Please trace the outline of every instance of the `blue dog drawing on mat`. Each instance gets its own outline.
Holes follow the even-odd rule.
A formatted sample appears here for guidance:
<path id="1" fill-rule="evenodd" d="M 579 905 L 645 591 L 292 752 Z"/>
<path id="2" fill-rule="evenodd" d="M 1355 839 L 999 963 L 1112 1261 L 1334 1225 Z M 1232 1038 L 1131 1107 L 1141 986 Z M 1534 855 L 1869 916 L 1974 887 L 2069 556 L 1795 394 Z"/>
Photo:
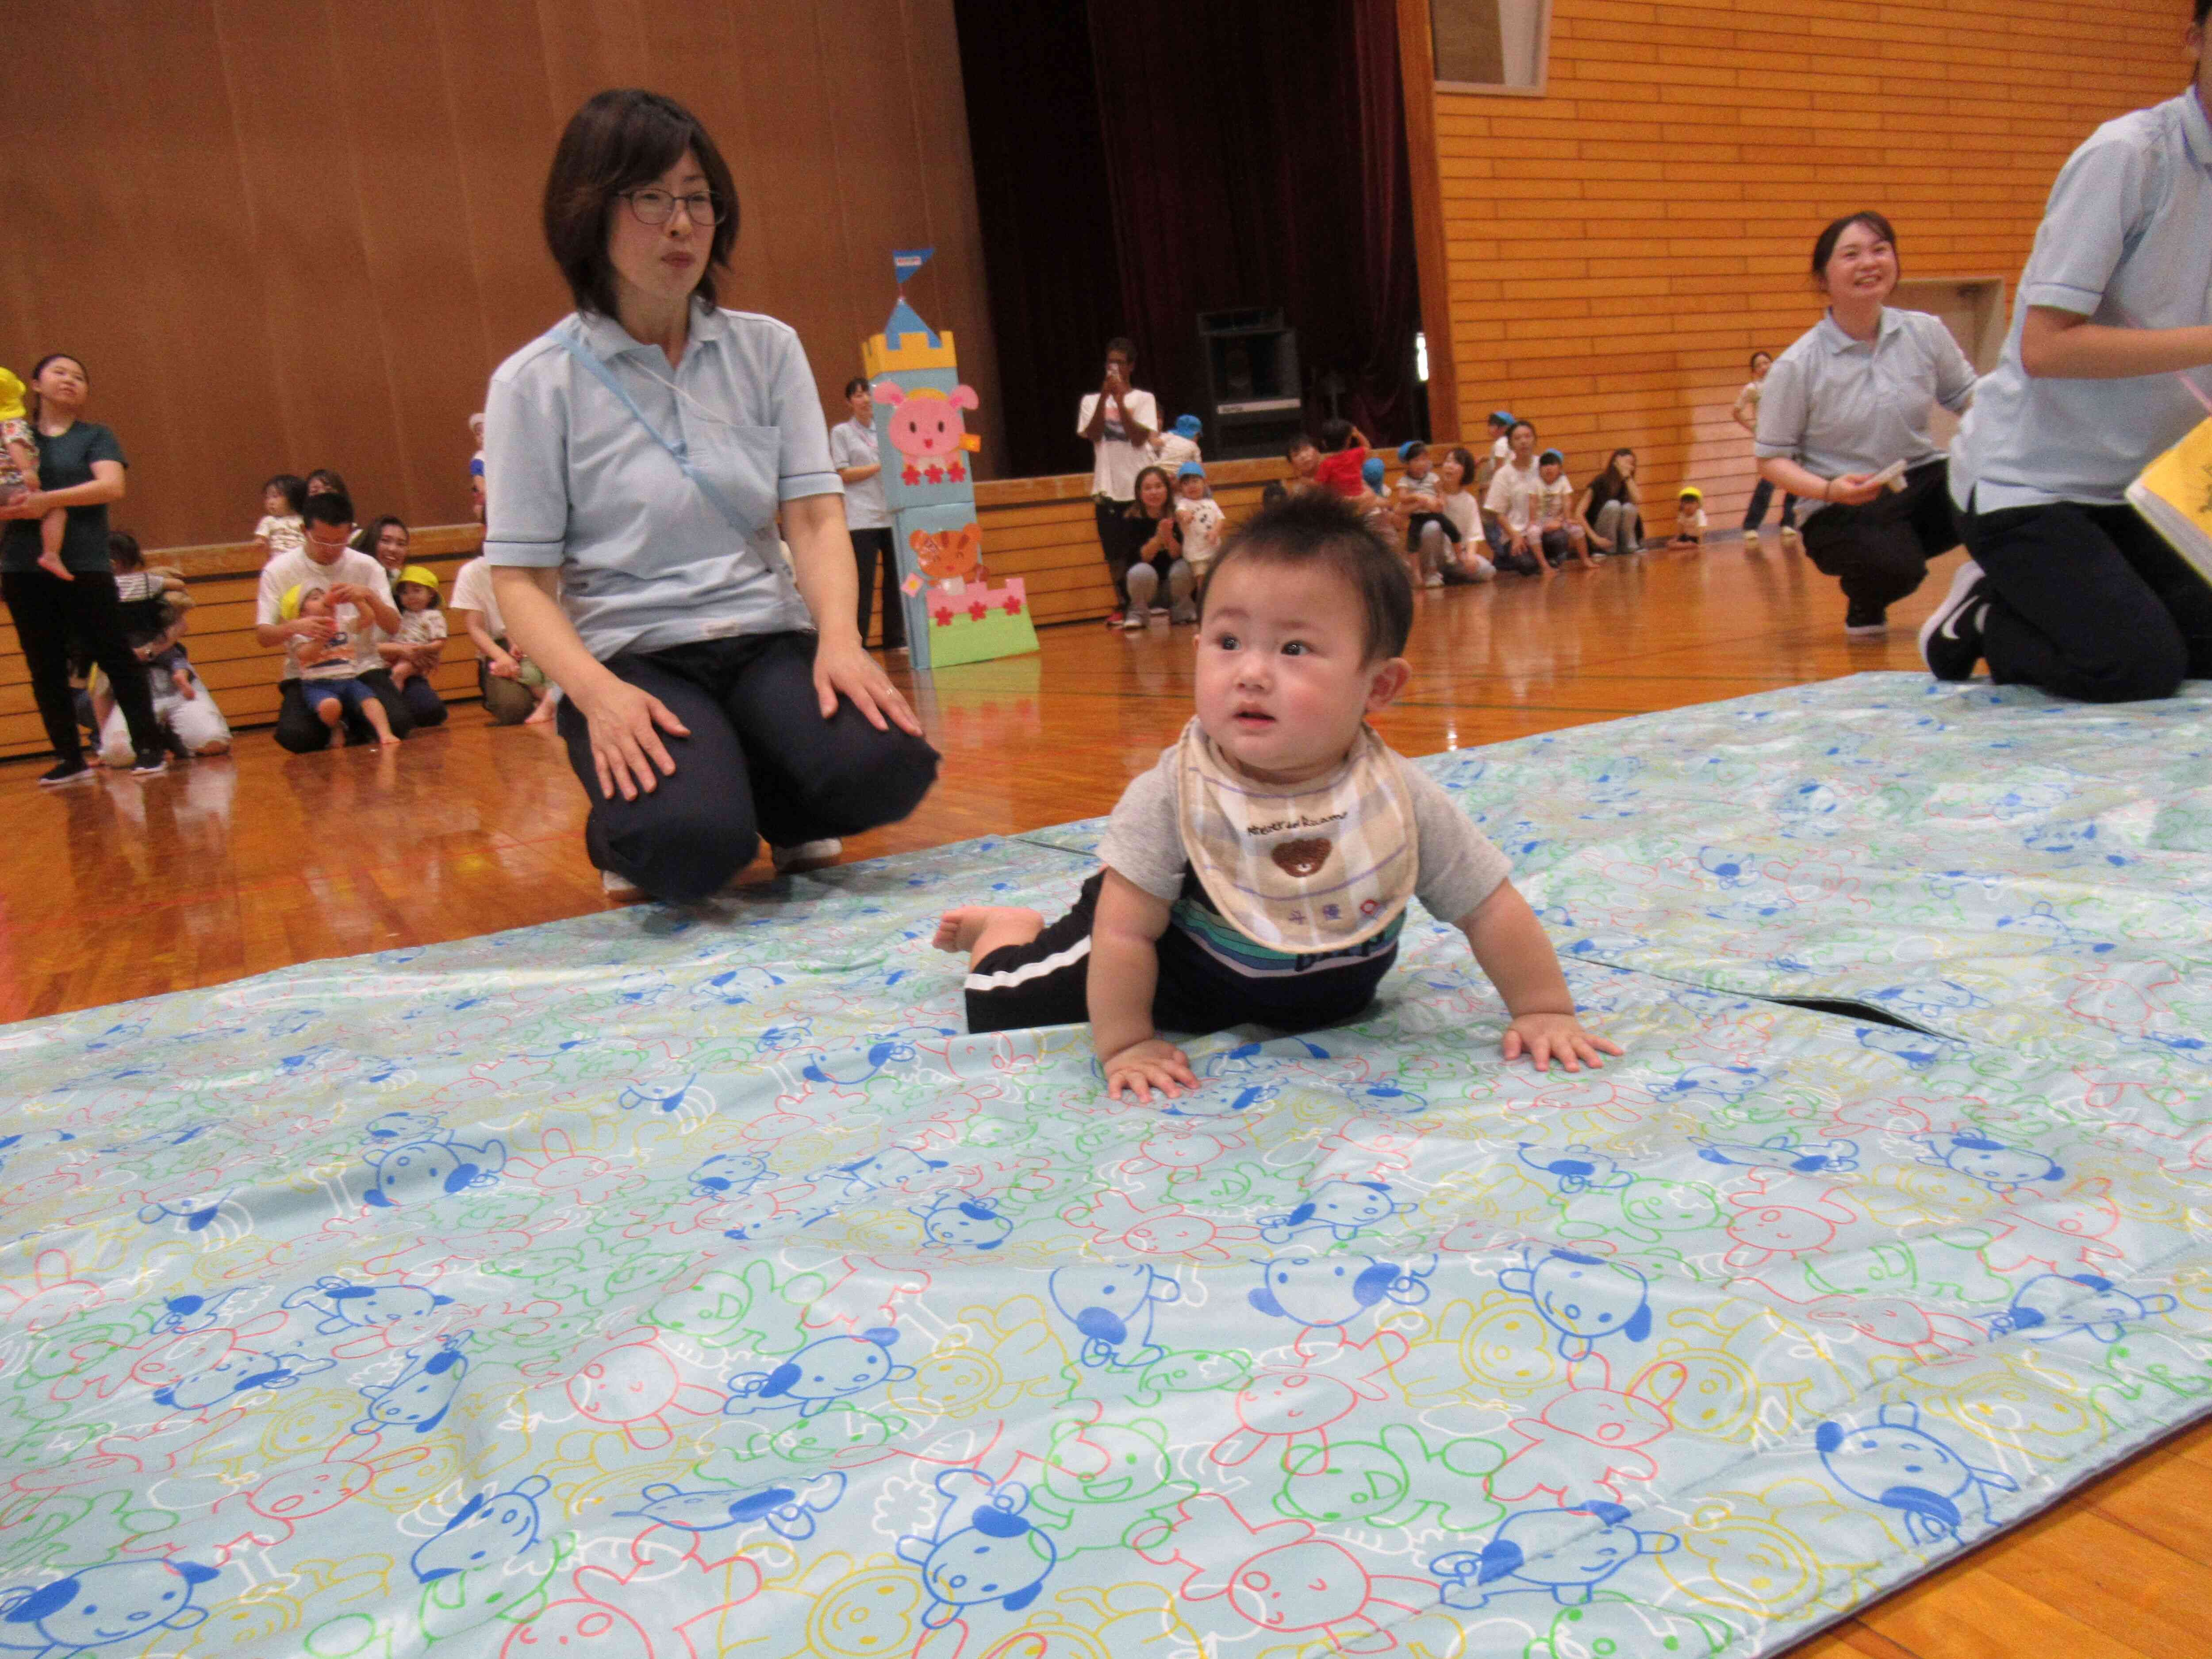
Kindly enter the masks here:
<path id="1" fill-rule="evenodd" d="M 219 1323 L 224 1304 L 240 1293 L 241 1286 L 206 1297 L 188 1293 L 167 1298 L 153 1322 L 153 1331 L 157 1334 L 192 1334 L 214 1328 Z"/>
<path id="2" fill-rule="evenodd" d="M 1430 1291 L 1426 1281 L 1437 1268 L 1432 1254 L 1405 1265 L 1355 1255 L 1328 1256 L 1301 1253 L 1274 1257 L 1261 1263 L 1261 1287 L 1247 1293 L 1249 1304 L 1264 1315 L 1288 1319 L 1307 1328 L 1340 1328 L 1350 1325 L 1366 1311 L 1385 1303 L 1410 1306 L 1426 1301 Z"/>
<path id="3" fill-rule="evenodd" d="M 208 1612 L 193 1602 L 196 1589 L 218 1577 L 218 1570 L 189 1561 L 161 1557 L 78 1569 L 37 1588 L 0 1590 L 0 1650 L 66 1656 L 127 1641 L 140 1644 L 159 1630 L 187 1631 L 206 1621 Z"/>
<path id="4" fill-rule="evenodd" d="M 1389 1184 L 1382 1182 L 1332 1179 L 1317 1183 L 1309 1199 L 1287 1212 L 1261 1218 L 1261 1237 L 1272 1243 L 1287 1243 L 1308 1233 L 1324 1233 L 1340 1243 L 1352 1239 L 1364 1231 L 1408 1206 L 1395 1200 Z"/>
<path id="5" fill-rule="evenodd" d="M 1559 1332 L 1558 1352 L 1571 1362 L 1589 1356 L 1600 1339 L 1618 1334 L 1637 1343 L 1649 1339 L 1652 1324 L 1646 1277 L 1636 1268 L 1606 1259 L 1554 1247 L 1539 1259 L 1524 1253 L 1522 1267 L 1504 1269 L 1498 1277 L 1506 1291 L 1530 1297 L 1543 1320 Z"/>
<path id="6" fill-rule="evenodd" d="M 980 1251 L 995 1250 L 1012 1233 L 1014 1223 L 998 1213 L 991 1199 L 974 1197 L 960 1191 L 939 1194 L 928 1208 L 908 1211 L 923 1223 L 924 1231 L 930 1243 L 948 1247 L 967 1247 Z"/>
<path id="7" fill-rule="evenodd" d="M 301 1378 L 331 1368 L 334 1361 L 296 1353 L 270 1354 L 235 1346 L 214 1363 L 153 1391 L 153 1401 L 170 1409 L 199 1412 L 256 1390 L 281 1390 L 292 1387 Z"/>
<path id="8" fill-rule="evenodd" d="M 386 1428 L 408 1427 L 424 1434 L 438 1425 L 457 1395 L 469 1367 L 461 1348 L 469 1335 L 466 1332 L 441 1339 L 434 1351 L 426 1355 L 420 1350 L 407 1350 L 407 1362 L 399 1376 L 388 1384 L 363 1387 L 357 1390 L 368 1403 L 365 1416 L 354 1425 L 352 1433 L 367 1435 Z"/>
<path id="9" fill-rule="evenodd" d="M 2065 1170 L 2042 1153 L 2008 1146 L 1977 1133 L 1915 1136 L 1914 1140 L 1924 1150 L 1921 1162 L 1947 1167 L 1982 1183 L 1992 1193 L 2001 1196 L 2037 1182 L 2057 1183 L 2065 1179 Z"/>
<path id="10" fill-rule="evenodd" d="M 1757 1143 L 1702 1140 L 1699 1158 L 1720 1165 L 1768 1169 L 1802 1174 L 1849 1172 L 1858 1168 L 1856 1143 L 1844 1139 L 1809 1143 L 1801 1142 L 1795 1131 L 1784 1131 Z"/>
<path id="11" fill-rule="evenodd" d="M 425 1583 L 487 1566 L 503 1569 L 526 1554 L 538 1542 L 541 1521 L 537 1499 L 550 1488 L 544 1476 L 530 1476 L 506 1492 L 474 1493 L 434 1535 L 416 1549 L 410 1561 L 417 1579 Z"/>
<path id="12" fill-rule="evenodd" d="M 1522 1511 L 1509 1517 L 1481 1550 L 1449 1553 L 1431 1561 L 1430 1571 L 1443 1581 L 1440 1596 L 1446 1607 L 1475 1611 L 1499 1595 L 1530 1590 L 1547 1592 L 1557 1605 L 1575 1606 L 1591 1602 L 1595 1587 L 1642 1555 L 1657 1556 L 1680 1547 L 1680 1537 L 1671 1533 L 1641 1531 L 1629 1525 L 1632 1512 L 1620 1504 L 1595 1501 L 1571 1508 Z"/>
<path id="13" fill-rule="evenodd" d="M 803 1419 L 817 1416 L 835 1402 L 886 1382 L 907 1380 L 916 1374 L 914 1367 L 895 1364 L 889 1352 L 901 1334 L 895 1328 L 873 1328 L 856 1334 L 828 1337 L 806 1345 L 771 1370 L 740 1372 L 730 1379 L 731 1399 L 724 1404 L 726 1414 L 742 1415 L 757 1410 L 796 1407 Z"/>
<path id="14" fill-rule="evenodd" d="M 1632 1186 L 1634 1177 L 1622 1170 L 1613 1159 L 1583 1145 L 1572 1145 L 1557 1152 L 1527 1142 L 1517 1143 L 1519 1161 L 1529 1170 L 1551 1176 L 1561 1194 L 1571 1195 L 1589 1191 L 1619 1190 Z"/>
<path id="15" fill-rule="evenodd" d="M 2001 1471 L 1972 1465 L 1920 1425 L 1919 1407 L 1908 1402 L 1883 1405 L 1872 1428 L 1850 1428 L 1833 1421 L 1822 1422 L 1816 1430 L 1815 1445 L 1832 1478 L 1846 1492 L 1903 1516 L 1909 1538 L 1923 1545 L 1960 1541 L 1968 1518 L 1961 1500 L 1978 1500 L 1983 1526 L 1994 1525 L 1990 1499 L 1991 1491 L 2018 1492 L 2017 1482 Z"/>
<path id="16" fill-rule="evenodd" d="M 2075 1275 L 2039 1274 L 2020 1285 L 2009 1307 L 1989 1319 L 1992 1336 L 2022 1333 L 2030 1340 L 2045 1344 L 2081 1333 L 2106 1346 L 2120 1340 L 2129 1323 L 2172 1311 L 2179 1305 L 2176 1297 L 2161 1292 L 2142 1297 L 2118 1288 L 2104 1276 L 2086 1273 Z"/>
<path id="17" fill-rule="evenodd" d="M 450 1131 L 441 1132 L 392 1145 L 376 1145 L 362 1155 L 375 1174 L 373 1183 L 362 1198 L 373 1207 L 392 1208 L 495 1184 L 507 1159 L 504 1144 L 496 1139 L 477 1145 L 454 1140 Z"/>
<path id="18" fill-rule="evenodd" d="M 1054 1304 L 1085 1338 L 1078 1362 L 1085 1367 L 1131 1368 L 1150 1364 L 1165 1352 L 1152 1342 L 1154 1304 L 1179 1300 L 1182 1289 L 1175 1279 L 1145 1266 L 1119 1266 L 1055 1268 L 1048 1278 L 1048 1293 Z"/>
<path id="19" fill-rule="evenodd" d="M 961 1468 L 940 1473 L 935 1485 L 948 1499 L 931 1534 L 902 1536 L 896 1547 L 900 1559 L 920 1566 L 923 1587 L 932 1599 L 921 1619 L 926 1629 L 938 1630 L 957 1617 L 963 1607 L 994 1602 L 1012 1613 L 1031 1605 L 1057 1560 L 1057 1547 L 1050 1537 L 1024 1516 L 1029 1499 L 1028 1487 L 1018 1482 L 994 1483 L 978 1469 Z"/>
<path id="20" fill-rule="evenodd" d="M 428 1315 L 437 1307 L 451 1305 L 453 1299 L 422 1287 L 399 1282 L 386 1284 L 355 1284 L 331 1275 L 326 1275 L 287 1297 L 282 1305 L 288 1310 L 302 1310 L 319 1316 L 317 1334 L 333 1336 L 350 1329 L 366 1329 Z"/>
<path id="21" fill-rule="evenodd" d="M 769 1174 L 764 1160 L 753 1154 L 718 1154 L 704 1160 L 692 1170 L 690 1176 L 692 1195 L 716 1200 L 740 1195 L 749 1192 Z"/>
<path id="22" fill-rule="evenodd" d="M 614 1511 L 617 1516 L 642 1517 L 662 1525 L 696 1534 L 759 1521 L 782 1537 L 798 1541 L 813 1535 L 817 1516 L 833 1510 L 844 1494 L 848 1479 L 842 1472 L 830 1471 L 792 1486 L 774 1486 L 743 1494 L 724 1489 L 687 1492 L 668 1482 L 652 1483 L 641 1490 L 640 1508 Z"/>

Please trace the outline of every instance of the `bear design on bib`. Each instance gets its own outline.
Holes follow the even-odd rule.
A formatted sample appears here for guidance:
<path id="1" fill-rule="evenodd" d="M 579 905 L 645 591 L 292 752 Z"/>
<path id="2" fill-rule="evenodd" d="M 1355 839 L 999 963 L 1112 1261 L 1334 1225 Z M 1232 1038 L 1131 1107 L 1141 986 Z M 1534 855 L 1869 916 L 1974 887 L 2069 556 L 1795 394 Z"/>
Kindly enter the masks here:
<path id="1" fill-rule="evenodd" d="M 1333 842 L 1326 838 L 1309 838 L 1280 843 L 1272 849 L 1271 857 L 1276 865 L 1292 878 L 1302 879 L 1318 872 L 1327 861 L 1333 849 Z"/>

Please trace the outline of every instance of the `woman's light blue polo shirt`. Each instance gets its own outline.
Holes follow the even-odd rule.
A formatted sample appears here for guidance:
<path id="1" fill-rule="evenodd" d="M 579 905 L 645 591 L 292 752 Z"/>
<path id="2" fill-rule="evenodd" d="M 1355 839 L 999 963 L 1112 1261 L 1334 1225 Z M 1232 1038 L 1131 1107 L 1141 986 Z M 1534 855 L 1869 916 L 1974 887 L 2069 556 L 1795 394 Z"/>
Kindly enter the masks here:
<path id="1" fill-rule="evenodd" d="M 711 481 L 747 527 L 742 536 L 618 398 L 568 353 L 556 335 L 577 325 L 571 318 L 511 356 L 493 375 L 486 405 L 487 533 L 483 553 L 491 564 L 560 568 L 563 605 L 586 647 L 602 662 L 623 651 L 651 651 L 710 638 L 811 629 L 814 623 L 780 553 L 775 516 L 781 501 L 843 492 L 830 453 L 826 424 L 803 347 L 790 326 L 762 314 L 697 307 L 680 362 L 672 371 L 661 349 L 635 341 L 612 317 L 584 317 L 580 341 L 603 361 L 647 417 Z"/>
<path id="2" fill-rule="evenodd" d="M 2175 99 L 2106 122 L 2073 154 L 2057 177 L 2027 266 L 2000 366 L 1985 380 L 1954 446 L 1950 484 L 1955 502 L 1983 513 L 2060 502 L 2118 505 L 2140 471 L 2206 417 L 2206 408 L 2176 374 L 2100 380 L 2030 377 L 2021 363 L 2020 346 L 2027 308 L 2043 306 L 2084 316 L 2100 325 L 2160 329 L 2212 324 L 2212 124 L 2193 88 Z M 2212 397 L 2212 368 L 2194 371 L 2195 383 Z"/>

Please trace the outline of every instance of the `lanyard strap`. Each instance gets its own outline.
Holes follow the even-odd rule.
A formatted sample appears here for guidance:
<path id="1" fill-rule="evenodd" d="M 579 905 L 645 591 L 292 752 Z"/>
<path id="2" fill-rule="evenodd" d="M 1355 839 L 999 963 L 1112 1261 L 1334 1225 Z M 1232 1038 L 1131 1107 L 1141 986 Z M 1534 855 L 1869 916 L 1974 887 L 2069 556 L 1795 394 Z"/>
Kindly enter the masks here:
<path id="1" fill-rule="evenodd" d="M 671 441 L 657 428 L 607 365 L 582 342 L 580 322 L 558 331 L 556 335 L 564 349 L 618 399 L 648 434 L 673 459 L 680 469 L 741 538 L 749 544 L 755 526 L 747 526 L 732 502 L 690 462 L 687 446 Z"/>

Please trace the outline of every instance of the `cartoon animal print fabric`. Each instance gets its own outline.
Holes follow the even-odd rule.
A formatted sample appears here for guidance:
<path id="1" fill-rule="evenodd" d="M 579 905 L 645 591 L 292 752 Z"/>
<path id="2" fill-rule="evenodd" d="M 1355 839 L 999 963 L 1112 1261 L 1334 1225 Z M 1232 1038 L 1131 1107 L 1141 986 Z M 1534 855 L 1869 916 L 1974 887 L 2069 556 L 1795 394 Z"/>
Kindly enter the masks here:
<path id="1" fill-rule="evenodd" d="M 1231 1032 L 1192 1046 L 1202 1086 L 1161 1111 L 1107 1102 L 1079 1030 L 960 1036 L 958 970 L 927 939 L 950 902 L 1061 904 L 1091 867 L 1084 825 L 844 868 L 691 912 L 634 909 L 11 1027 L 0 1194 L 0 1655 L 506 1659 L 598 1651 L 629 1659 L 1484 1654 L 1750 1656 L 1770 1651 L 2012 1522 L 2212 1404 L 2212 1251 L 2190 1218 L 2206 1212 L 2212 817 L 2197 795 L 2212 743 L 2212 703 L 2070 710 L 2027 695 L 1876 677 L 1423 762 L 1485 824 L 1556 932 L 1577 994 L 1630 1049 L 1604 1072 L 1539 1076 L 1496 1059 L 1504 1011 L 1455 935 L 1416 910 L 1382 998 L 1357 1025 L 1291 1038 Z M 1782 1005 L 1844 985 L 1905 1025 Z"/>

